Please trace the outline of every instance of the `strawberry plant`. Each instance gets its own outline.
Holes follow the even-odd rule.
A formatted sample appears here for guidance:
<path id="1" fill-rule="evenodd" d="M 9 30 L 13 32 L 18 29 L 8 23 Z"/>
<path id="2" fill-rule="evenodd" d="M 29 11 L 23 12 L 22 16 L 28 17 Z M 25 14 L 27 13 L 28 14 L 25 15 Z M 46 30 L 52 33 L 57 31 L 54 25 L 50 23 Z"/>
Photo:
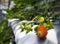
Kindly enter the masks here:
<path id="1" fill-rule="evenodd" d="M 60 16 L 59 14 L 55 14 L 54 9 L 53 9 L 55 5 L 55 4 L 58 0 L 51 1 L 45 0 L 8 0 L 10 1 L 14 1 L 15 5 L 10 9 L 5 10 L 7 11 L 7 14 L 5 14 L 6 19 L 0 23 L 0 44 L 8 44 L 9 43 L 9 39 L 11 35 L 11 33 L 9 29 L 11 28 L 7 26 L 9 25 L 6 23 L 8 23 L 8 19 L 18 18 L 19 19 L 22 21 L 22 20 L 35 21 L 34 23 L 27 23 L 29 24 L 25 23 L 24 25 L 24 23 L 20 25 L 20 27 L 22 30 L 23 31 L 27 30 L 27 33 L 33 30 L 31 29 L 33 26 L 34 25 L 40 25 L 37 27 L 38 28 L 34 30 L 37 32 L 37 30 L 39 30 L 39 32 L 37 33 L 40 38 L 39 34 L 40 32 L 40 30 L 41 30 L 42 33 L 41 34 L 42 38 L 44 35 L 44 38 L 46 34 L 42 35 L 44 31 L 45 32 L 47 33 L 46 30 L 49 30 L 53 28 L 53 22 L 52 24 L 51 20 L 55 21 L 57 18 L 58 17 Z M 40 26 L 43 26 L 43 29 L 41 29 L 43 30 L 39 29 L 38 29 Z M 10 3 L 10 2 L 9 1 L 9 3 Z M 2 36 L 3 36 L 3 37 L 2 38 Z"/>

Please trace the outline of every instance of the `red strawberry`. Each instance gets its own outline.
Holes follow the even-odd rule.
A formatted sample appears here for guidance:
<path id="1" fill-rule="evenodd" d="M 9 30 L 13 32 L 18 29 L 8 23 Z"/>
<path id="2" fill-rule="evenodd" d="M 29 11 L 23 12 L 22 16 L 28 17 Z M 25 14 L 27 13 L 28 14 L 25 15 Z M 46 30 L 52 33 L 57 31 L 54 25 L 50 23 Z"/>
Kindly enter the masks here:
<path id="1" fill-rule="evenodd" d="M 48 32 L 47 33 L 47 28 L 44 26 L 39 26 L 37 29 L 37 34 L 39 38 L 45 38 Z"/>

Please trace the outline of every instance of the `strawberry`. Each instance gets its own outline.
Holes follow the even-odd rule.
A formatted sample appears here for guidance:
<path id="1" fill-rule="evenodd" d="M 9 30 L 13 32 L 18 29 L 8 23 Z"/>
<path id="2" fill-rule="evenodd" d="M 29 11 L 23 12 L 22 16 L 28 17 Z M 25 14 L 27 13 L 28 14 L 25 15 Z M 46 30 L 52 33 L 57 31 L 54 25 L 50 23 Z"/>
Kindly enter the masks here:
<path id="1" fill-rule="evenodd" d="M 44 22 L 45 18 L 43 17 L 39 17 L 38 21 L 39 19 L 39 22 Z"/>
<path id="2" fill-rule="evenodd" d="M 44 26 L 39 26 L 37 29 L 37 36 L 40 38 L 45 38 L 48 32 L 47 33 L 47 28 Z"/>

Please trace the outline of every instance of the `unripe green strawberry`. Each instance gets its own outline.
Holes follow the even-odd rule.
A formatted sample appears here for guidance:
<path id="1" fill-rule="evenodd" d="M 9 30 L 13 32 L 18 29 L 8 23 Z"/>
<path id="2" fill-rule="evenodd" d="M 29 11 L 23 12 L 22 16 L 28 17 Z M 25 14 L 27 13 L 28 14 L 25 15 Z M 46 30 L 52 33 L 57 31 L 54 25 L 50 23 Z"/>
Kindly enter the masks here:
<path id="1" fill-rule="evenodd" d="M 27 30 L 27 32 L 30 32 L 32 27 L 30 24 L 25 26 L 25 30 Z"/>
<path id="2" fill-rule="evenodd" d="M 22 30 L 24 27 L 24 25 L 21 24 L 20 27 Z"/>
<path id="3" fill-rule="evenodd" d="M 44 17 L 39 17 L 38 21 L 39 19 L 39 22 L 44 22 L 45 18 L 44 20 Z"/>
<path id="4" fill-rule="evenodd" d="M 30 30 L 32 28 L 31 25 L 27 25 L 25 28 L 26 30 Z"/>

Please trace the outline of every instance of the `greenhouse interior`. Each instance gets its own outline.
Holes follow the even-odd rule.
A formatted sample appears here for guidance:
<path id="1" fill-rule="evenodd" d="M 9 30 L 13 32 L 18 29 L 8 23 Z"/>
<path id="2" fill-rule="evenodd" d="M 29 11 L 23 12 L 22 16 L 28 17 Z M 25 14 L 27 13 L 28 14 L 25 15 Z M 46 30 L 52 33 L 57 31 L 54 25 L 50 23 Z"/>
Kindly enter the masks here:
<path id="1" fill-rule="evenodd" d="M 60 27 L 60 0 L 0 0 L 0 44 L 60 44 L 60 29 L 59 31 Z"/>

